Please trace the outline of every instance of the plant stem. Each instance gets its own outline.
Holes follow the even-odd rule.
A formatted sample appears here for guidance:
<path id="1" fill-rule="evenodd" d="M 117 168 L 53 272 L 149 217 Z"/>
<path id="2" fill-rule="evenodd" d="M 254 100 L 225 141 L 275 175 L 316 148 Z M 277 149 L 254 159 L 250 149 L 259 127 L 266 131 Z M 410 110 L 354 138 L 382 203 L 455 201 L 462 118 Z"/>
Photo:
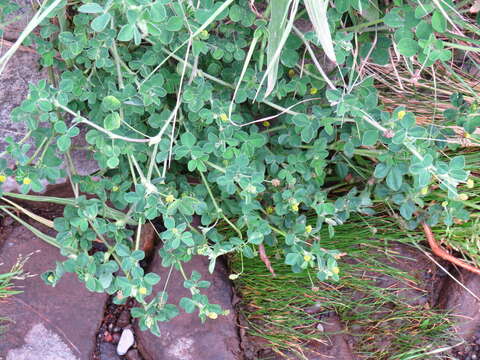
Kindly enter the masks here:
<path id="1" fill-rule="evenodd" d="M 24 143 L 25 141 L 29 139 L 32 133 L 32 132 L 33 131 L 29 130 L 24 137 L 20 140 L 19 140 L 17 144 L 19 144 L 19 145 Z M 0 153 L 0 158 L 1 158 L 7 154 L 7 151 L 2 151 L 4 152 Z"/>
<path id="2" fill-rule="evenodd" d="M 60 249 L 60 246 L 56 240 L 56 239 L 43 233 L 22 219 L 11 212 L 4 206 L 0 206 L 0 209 L 21 224 L 35 235 L 46 242 L 47 243 Z"/>
<path id="3" fill-rule="evenodd" d="M 148 143 L 151 139 L 140 139 L 125 137 L 114 133 L 92 122 L 81 115 L 73 111 L 67 107 L 59 103 L 55 99 L 54 104 L 55 106 L 76 117 L 80 121 L 78 122 L 84 123 L 107 135 L 112 139 L 116 139 L 134 143 Z"/>
<path id="4" fill-rule="evenodd" d="M 78 204 L 76 200 L 71 198 L 61 198 L 55 197 L 34 195 L 20 194 L 8 192 L 4 192 L 3 195 L 6 196 L 23 200 L 37 202 L 45 202 L 57 204 L 62 205 L 68 205 L 78 207 Z M 136 225 L 136 222 L 134 222 L 122 212 L 104 205 L 104 210 L 101 215 L 107 218 L 114 219 L 114 220 L 123 221 L 127 224 L 132 225 Z"/>
<path id="5" fill-rule="evenodd" d="M 208 161 L 204 161 L 206 164 L 219 171 L 223 173 L 224 174 L 226 173 L 226 169 L 215 164 L 207 160 Z"/>
<path id="6" fill-rule="evenodd" d="M 210 197 L 217 212 L 217 214 L 220 214 L 225 221 L 236 231 L 239 236 L 240 239 L 244 238 L 243 237 L 241 231 L 237 228 L 235 224 L 232 223 L 226 216 L 223 212 L 223 210 L 219 207 L 208 183 L 205 177 L 202 172 L 199 171 L 203 183 L 205 187 L 206 187 Z"/>
<path id="7" fill-rule="evenodd" d="M 360 30 L 361 30 L 368 27 L 373 26 L 378 24 L 383 23 L 384 19 L 382 18 L 383 19 L 378 19 L 363 23 L 353 26 L 341 29 L 340 29 L 337 31 L 344 32 L 360 32 Z"/>

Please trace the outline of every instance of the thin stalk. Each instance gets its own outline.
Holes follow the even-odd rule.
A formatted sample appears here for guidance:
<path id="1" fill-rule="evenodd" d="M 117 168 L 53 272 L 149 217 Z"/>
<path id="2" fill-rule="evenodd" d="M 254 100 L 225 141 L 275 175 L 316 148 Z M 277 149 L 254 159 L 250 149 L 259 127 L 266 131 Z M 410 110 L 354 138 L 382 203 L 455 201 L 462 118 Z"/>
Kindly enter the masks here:
<path id="1" fill-rule="evenodd" d="M 32 130 L 29 130 L 25 136 L 20 140 L 19 140 L 17 144 L 22 144 L 29 139 L 32 133 Z M 2 151 L 4 152 L 0 153 L 0 158 L 1 158 L 7 154 L 7 151 Z"/>
<path id="2" fill-rule="evenodd" d="M 92 122 L 84 117 L 80 114 L 73 111 L 67 107 L 59 103 L 55 99 L 54 104 L 55 106 L 72 115 L 80 121 L 78 122 L 84 123 L 107 135 L 112 139 L 116 139 L 134 143 L 148 143 L 151 139 L 140 139 L 125 137 L 114 133 Z"/>
<path id="3" fill-rule="evenodd" d="M 219 171 L 223 173 L 224 174 L 226 173 L 226 169 L 215 164 L 207 160 L 208 161 L 204 161 L 206 164 Z"/>
<path id="4" fill-rule="evenodd" d="M 13 206 L 20 211 L 34 220 L 35 220 L 50 228 L 54 229 L 54 225 L 53 221 L 44 218 L 40 216 L 35 214 L 12 201 L 4 197 L 0 197 L 1 200 L 8 203 Z"/>
<path id="5" fill-rule="evenodd" d="M 341 29 L 339 29 L 339 31 L 344 32 L 360 32 L 360 30 L 361 30 L 368 27 L 373 26 L 378 24 L 383 23 L 384 19 L 382 18 L 383 19 L 378 19 L 363 23 L 353 26 Z"/>
<path id="6" fill-rule="evenodd" d="M 47 243 L 60 249 L 61 248 L 56 239 L 43 233 L 22 219 L 11 212 L 4 206 L 0 206 L 0 209 L 10 216 L 12 218 L 21 224 L 35 235 L 46 242 Z"/>
<path id="7" fill-rule="evenodd" d="M 231 222 L 226 216 L 223 212 L 223 210 L 219 207 L 210 187 L 205 177 L 202 172 L 198 171 L 202 179 L 202 181 L 205 187 L 206 187 L 210 197 L 217 212 L 231 227 L 238 234 L 240 239 L 244 238 L 243 237 L 241 232 L 236 226 L 236 225 Z"/>
<path id="8" fill-rule="evenodd" d="M 69 205 L 73 206 L 78 207 L 78 204 L 76 200 L 71 198 L 62 198 L 46 196 L 32 195 L 14 193 L 8 192 L 4 192 L 3 195 L 6 196 L 23 200 L 37 202 L 44 202 L 57 204 L 62 205 Z M 102 215 L 103 216 L 114 220 L 123 221 L 127 224 L 132 225 L 136 225 L 136 222 L 134 222 L 122 212 L 118 210 L 105 206 Z"/>

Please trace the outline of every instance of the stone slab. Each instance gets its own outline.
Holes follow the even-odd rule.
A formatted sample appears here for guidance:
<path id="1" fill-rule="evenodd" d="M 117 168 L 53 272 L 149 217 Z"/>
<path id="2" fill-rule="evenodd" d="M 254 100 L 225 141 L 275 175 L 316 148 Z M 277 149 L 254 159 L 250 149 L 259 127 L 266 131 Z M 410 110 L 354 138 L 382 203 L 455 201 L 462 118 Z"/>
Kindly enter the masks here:
<path id="1" fill-rule="evenodd" d="M 464 285 L 462 286 L 451 279 L 447 281 L 442 289 L 439 301 L 440 307 L 449 311 L 455 322 L 454 329 L 459 336 L 469 341 L 476 333 L 480 332 L 480 300 L 480 276 L 470 272 L 462 270 L 456 278 Z"/>
<path id="2" fill-rule="evenodd" d="M 226 316 L 220 316 L 215 320 L 208 319 L 203 325 L 198 317 L 198 312 L 189 315 L 181 309 L 181 314 L 169 322 L 159 324 L 161 336 L 157 337 L 149 332 L 143 332 L 136 325 L 135 329 L 138 348 L 145 360 L 236 360 L 241 358 L 238 331 L 236 325 L 236 316 L 232 305 L 233 291 L 225 268 L 219 260 L 213 274 L 208 274 L 208 259 L 202 256 L 196 256 L 190 262 L 183 265 L 186 275 L 190 276 L 193 270 L 198 271 L 202 276 L 202 280 L 207 280 L 211 282 L 211 287 L 202 292 L 208 296 L 211 303 L 220 304 L 222 308 L 230 310 L 230 314 Z M 174 269 L 171 274 L 167 289 L 169 296 L 169 303 L 178 304 L 181 298 L 190 296 L 190 292 L 182 286 L 184 280 L 179 271 Z M 157 252 L 152 262 L 150 270 L 160 275 L 163 280 L 167 278 L 170 269 L 161 266 L 161 259 Z M 163 289 L 164 282 L 162 280 L 154 289 L 154 293 Z"/>
<path id="3" fill-rule="evenodd" d="M 7 272 L 15 262 L 20 254 L 24 256 L 31 254 L 30 258 L 26 263 L 24 269 L 33 276 L 23 280 L 16 280 L 14 284 L 23 292 L 11 298 L 0 306 L 0 317 L 7 317 L 13 321 L 7 324 L 7 330 L 0 340 L 0 359 L 18 360 L 14 355 L 21 351 L 32 347 L 31 342 L 32 334 L 38 334 L 38 328 L 44 327 L 47 332 L 53 334 L 51 338 L 56 337 L 64 344 L 64 348 L 69 350 L 76 360 L 89 360 L 94 349 L 96 333 L 103 317 L 107 295 L 89 292 L 83 284 L 79 282 L 74 274 L 66 274 L 59 282 L 56 287 L 47 286 L 40 277 L 42 273 L 55 267 L 55 262 L 64 260 L 57 249 L 39 239 L 26 229 L 20 226 L 15 228 L 3 242 L 0 252 L 0 273 Z M 30 360 L 51 359 L 45 356 L 27 357 L 21 359 Z M 66 350 L 63 355 L 57 359 L 70 359 Z"/>

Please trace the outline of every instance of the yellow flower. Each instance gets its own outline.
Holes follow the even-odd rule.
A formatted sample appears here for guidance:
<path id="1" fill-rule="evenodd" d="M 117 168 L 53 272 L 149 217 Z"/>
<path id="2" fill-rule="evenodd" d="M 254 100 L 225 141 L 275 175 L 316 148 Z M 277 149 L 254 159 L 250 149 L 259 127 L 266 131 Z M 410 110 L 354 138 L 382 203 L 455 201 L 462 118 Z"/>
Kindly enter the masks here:
<path id="1" fill-rule="evenodd" d="M 270 127 L 271 125 L 269 121 L 265 121 L 261 124 L 265 127 Z"/>
<path id="2" fill-rule="evenodd" d="M 208 318 L 209 316 L 209 318 L 214 320 L 218 318 L 218 314 L 213 312 L 209 312 L 205 315 L 207 315 Z"/>
<path id="3" fill-rule="evenodd" d="M 339 268 L 337 267 L 333 267 L 332 270 L 333 273 L 335 274 L 339 274 Z"/>
<path id="4" fill-rule="evenodd" d="M 315 87 L 312 87 L 310 90 L 310 94 L 313 95 L 315 95 L 318 91 L 319 90 Z"/>
<path id="5" fill-rule="evenodd" d="M 303 256 L 304 261 L 307 262 L 311 261 L 312 260 L 312 256 L 308 254 L 307 254 Z"/>
<path id="6" fill-rule="evenodd" d="M 469 199 L 468 195 L 464 193 L 460 194 L 459 194 L 457 198 L 457 199 L 461 201 L 465 201 Z"/>
<path id="7" fill-rule="evenodd" d="M 443 201 L 441 205 L 444 207 L 447 207 L 448 205 L 448 201 Z"/>
<path id="8" fill-rule="evenodd" d="M 221 121 L 226 122 L 228 121 L 228 117 L 227 114 L 223 113 L 221 115 L 220 113 L 220 117 L 219 115 Z"/>
<path id="9" fill-rule="evenodd" d="M 397 116 L 399 120 L 403 119 L 406 114 L 406 111 L 402 110 L 398 112 Z"/>
<path id="10" fill-rule="evenodd" d="M 296 74 L 295 70 L 291 69 L 288 71 L 288 76 L 291 78 L 293 78 Z"/>
<path id="11" fill-rule="evenodd" d="M 51 284 L 54 280 L 54 277 L 51 273 L 47 278 L 47 279 Z"/>
<path id="12" fill-rule="evenodd" d="M 275 210 L 274 207 L 270 206 L 266 208 L 267 215 L 268 214 L 272 214 L 274 211 Z"/>
<path id="13" fill-rule="evenodd" d="M 119 189 L 119 187 L 115 185 L 115 186 L 112 187 L 112 191 L 115 192 L 117 192 Z"/>
<path id="14" fill-rule="evenodd" d="M 429 190 L 429 188 L 427 187 L 425 187 L 421 189 L 421 195 L 427 195 Z"/>
<path id="15" fill-rule="evenodd" d="M 206 30 L 202 30 L 200 33 L 200 38 L 205 40 L 209 38 L 209 32 Z"/>
<path id="16" fill-rule="evenodd" d="M 299 208 L 299 203 L 297 202 L 293 202 L 291 205 L 291 210 L 295 212 L 298 212 Z"/>
<path id="17" fill-rule="evenodd" d="M 172 195 L 170 194 L 166 196 L 165 200 L 167 203 L 171 203 L 175 201 L 175 197 Z"/>
<path id="18" fill-rule="evenodd" d="M 23 179 L 23 184 L 27 185 L 31 184 L 31 180 L 32 181 L 30 178 L 26 177 Z"/>
<path id="19" fill-rule="evenodd" d="M 146 295 L 147 293 L 147 289 L 144 287 L 140 287 L 139 289 L 139 293 L 142 295 Z"/>
<path id="20" fill-rule="evenodd" d="M 5 182 L 7 178 L 6 177 L 5 175 L 0 175 L 0 183 L 1 183 Z"/>
<path id="21" fill-rule="evenodd" d="M 467 188 L 472 189 L 474 186 L 474 180 L 470 178 L 468 179 L 466 184 Z M 1 178 L 0 180 L 1 182 Z"/>
<path id="22" fill-rule="evenodd" d="M 312 232 L 313 228 L 311 225 L 307 225 L 305 228 L 305 232 L 308 234 Z"/>
<path id="23" fill-rule="evenodd" d="M 240 276 L 237 274 L 230 274 L 229 277 L 230 280 L 235 280 Z"/>

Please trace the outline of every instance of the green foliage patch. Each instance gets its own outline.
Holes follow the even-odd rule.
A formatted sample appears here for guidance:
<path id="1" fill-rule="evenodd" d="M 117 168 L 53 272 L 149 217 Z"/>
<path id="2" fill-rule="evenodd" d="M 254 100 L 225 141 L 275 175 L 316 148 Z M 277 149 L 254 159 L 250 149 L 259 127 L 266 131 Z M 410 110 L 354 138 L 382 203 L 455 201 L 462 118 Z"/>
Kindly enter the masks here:
<path id="1" fill-rule="evenodd" d="M 178 314 L 177 304 L 168 304 L 168 292 L 160 292 L 147 302 L 153 286 L 162 280 L 154 274 L 146 274 L 140 264 L 145 255 L 139 248 L 139 237 L 130 229 L 162 216 L 166 229 L 160 235 L 164 245 L 160 251 L 163 265 L 179 267 L 197 253 L 209 257 L 212 272 L 218 257 L 235 251 L 248 259 L 257 256 L 257 245 L 281 246 L 285 262 L 295 273 L 312 268 L 319 280 L 338 280 L 338 250 L 323 247 L 322 238 L 335 235 L 335 226 L 347 222 L 352 214 L 373 215 L 373 202 L 384 201 L 400 212 L 408 228 L 415 228 L 420 222 L 453 224 L 453 218 L 468 219 L 458 187 L 470 179 L 463 156 L 446 156 L 444 152 L 459 147 L 447 140 L 455 134 L 449 127 L 417 125 L 415 114 L 400 106 L 393 112 L 384 111 L 372 78 L 361 78 L 361 61 L 368 58 L 380 64 L 388 61 L 390 51 L 398 51 L 410 66 L 414 58 L 427 67 L 452 59 L 452 51 L 443 39 L 456 24 L 448 19 L 456 13 L 448 6 L 429 1 L 397 2 L 385 10 L 368 1 L 338 1 L 328 11 L 328 23 L 337 62 L 331 71 L 323 71 L 314 49 L 326 48 L 329 38 L 318 39 L 315 31 L 301 31 L 292 25 L 293 19 L 308 19 L 302 2 L 286 2 L 287 21 L 273 23 L 286 29 L 281 39 L 272 40 L 270 4 L 262 14 L 254 14 L 247 0 L 169 2 L 165 0 L 103 0 L 95 2 L 60 3 L 43 23 L 38 36 L 31 34 L 28 39 L 41 55 L 40 64 L 50 70 L 50 80 L 31 84 L 29 95 L 12 113 L 13 121 L 26 123 L 29 133 L 20 143 L 7 138 L 8 146 L 0 162 L 1 181 L 11 176 L 20 184 L 22 193 L 42 191 L 45 184 L 69 175 L 74 185 L 76 199 L 44 199 L 65 204 L 64 216 L 55 220 L 56 239 L 44 238 L 59 248 L 66 260 L 42 278 L 54 286 L 65 272 L 74 272 L 90 291 L 113 293 L 115 302 L 122 303 L 132 296 L 141 304 L 131 311 L 142 327 L 158 334 L 158 322 L 171 319 Z M 197 311 L 202 321 L 225 313 L 218 305 L 211 304 L 201 290 L 209 285 L 196 272 L 183 275 L 192 295 L 179 303 L 186 312 Z M 74 141 L 83 128 L 90 152 L 101 170 L 92 176 L 79 176 L 71 160 Z M 473 106 L 454 95 L 452 111 L 444 115 L 472 134 L 479 121 Z M 430 186 L 439 186 L 446 195 L 445 203 L 427 206 L 424 200 Z M 217 230 L 218 223 L 226 224 L 234 231 L 229 236 Z M 316 214 L 314 225 L 306 224 L 306 212 Z M 384 32 L 361 31 L 382 23 Z M 103 242 L 104 251 L 92 251 L 93 242 Z M 190 225 L 194 215 L 201 217 L 198 230 Z M 27 138 L 31 138 L 37 147 L 33 155 Z M 15 170 L 7 166 L 6 157 L 15 162 Z M 338 190 L 346 178 L 352 183 Z M 325 25 L 319 13 L 317 26 Z M 323 228 L 330 235 L 320 235 Z"/>

